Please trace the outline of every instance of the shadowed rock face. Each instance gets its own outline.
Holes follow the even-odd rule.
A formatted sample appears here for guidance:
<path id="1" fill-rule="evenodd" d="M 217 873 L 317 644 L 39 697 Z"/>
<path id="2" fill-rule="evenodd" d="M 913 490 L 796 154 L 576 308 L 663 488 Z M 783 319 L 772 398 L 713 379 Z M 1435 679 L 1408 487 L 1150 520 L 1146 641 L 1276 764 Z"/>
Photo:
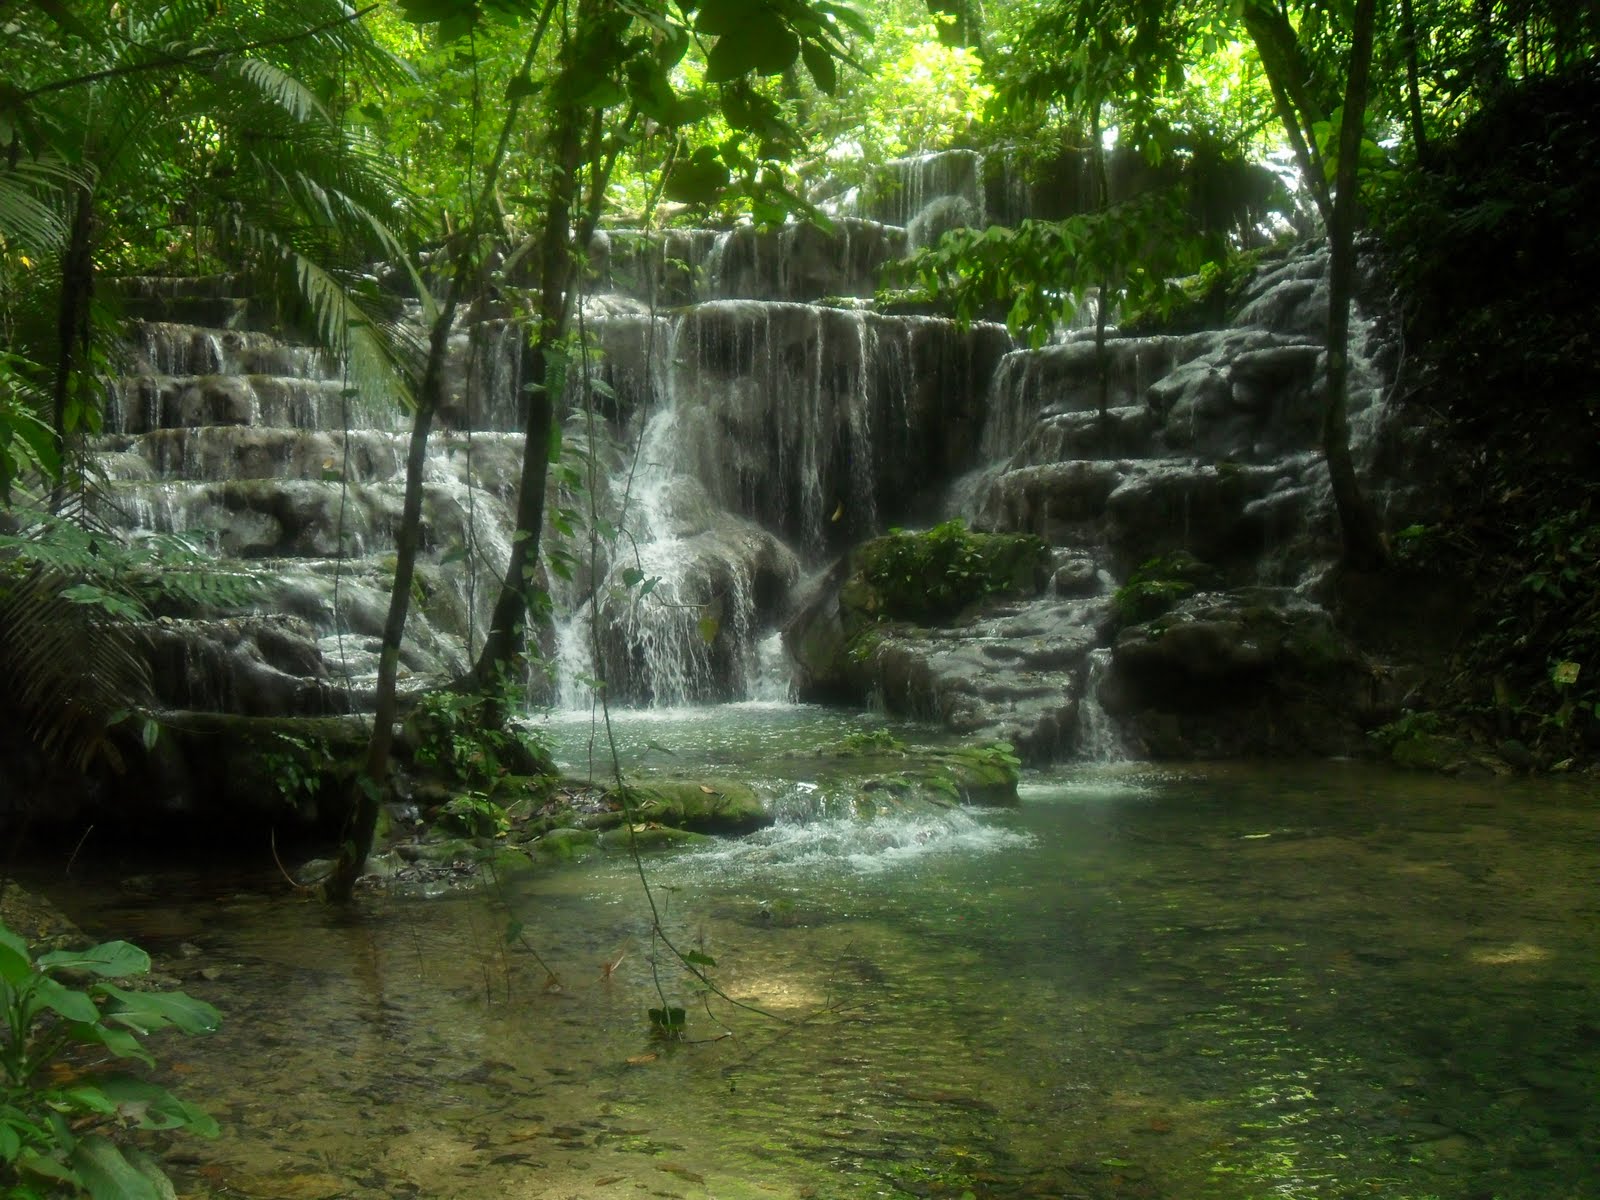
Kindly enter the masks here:
<path id="1" fill-rule="evenodd" d="M 1080 752 L 1086 718 L 1110 713 L 1132 730 L 1132 751 L 1216 753 L 1244 743 L 1203 733 L 1210 687 L 1276 696 L 1309 666 L 1285 649 L 1263 670 L 1210 670 L 1184 638 L 1241 648 L 1271 611 L 1299 630 L 1331 553 L 1331 524 L 1319 455 L 1325 255 L 1289 257 L 1258 272 L 1229 328 L 1191 334 L 1082 340 L 1022 351 L 1002 327 L 874 312 L 865 303 L 884 264 L 954 223 L 1025 214 L 1026 193 L 980 156 L 967 150 L 888 163 L 868 188 L 832 197 L 833 226 L 605 233 L 594 240 L 583 324 L 598 352 L 582 377 L 597 417 L 568 437 L 593 438 L 601 475 L 592 500 L 619 537 L 590 552 L 578 530 L 570 583 L 552 574 L 553 620 L 537 634 L 556 680 L 538 697 L 581 703 L 581 677 L 604 674 L 612 698 L 635 704 L 701 703 L 748 697 L 756 685 L 758 646 L 786 621 L 804 693 L 933 717 L 961 730 L 1009 738 L 1036 760 Z M 403 485 L 404 412 L 355 394 L 340 363 L 256 329 L 225 279 L 193 287 L 139 280 L 128 303 L 150 317 L 130 328 L 124 376 L 112 383 L 100 515 L 140 530 L 185 533 L 261 576 L 264 614 L 193 613 L 151 631 L 162 703 L 245 712 L 326 712 L 361 706 L 374 674 Z M 428 457 L 419 584 L 402 658 L 406 687 L 438 681 L 464 670 L 483 630 L 509 551 L 523 418 L 521 334 L 515 323 L 481 314 L 454 334 L 448 395 Z M 857 621 L 839 608 L 847 573 L 825 567 L 892 525 L 925 525 L 954 514 L 979 531 L 1038 536 L 1049 550 L 1036 593 L 977 602 L 938 624 Z M 1131 625 L 1114 592 L 1150 560 L 1182 553 L 1201 561 L 1223 609 L 1233 588 L 1275 585 L 1246 604 L 1251 621 L 1209 617 L 1165 647 L 1161 619 Z M 1351 412 L 1361 446 L 1381 416 L 1377 380 L 1358 371 Z M 552 480 L 546 511 L 587 507 L 571 478 Z M 1354 725 L 1329 718 L 1329 738 L 1299 737 L 1307 748 L 1337 743 Z M 795 594 L 806 574 L 823 576 L 821 590 Z M 1151 714 L 1184 712 L 1178 733 Z"/>

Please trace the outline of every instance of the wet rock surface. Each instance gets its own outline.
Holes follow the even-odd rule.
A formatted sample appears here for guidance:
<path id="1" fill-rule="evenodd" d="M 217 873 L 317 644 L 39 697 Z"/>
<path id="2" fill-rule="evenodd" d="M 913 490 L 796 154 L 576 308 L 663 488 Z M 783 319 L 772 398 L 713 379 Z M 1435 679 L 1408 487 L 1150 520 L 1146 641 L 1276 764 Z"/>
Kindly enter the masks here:
<path id="1" fill-rule="evenodd" d="M 884 264 L 956 223 L 1016 217 L 1032 202 L 994 162 L 964 151 L 889 163 L 869 185 L 826 198 L 832 225 L 604 233 L 592 245 L 585 325 L 600 348 L 589 387 L 605 429 L 599 516 L 618 531 L 616 545 L 571 563 L 571 582 L 549 576 L 555 621 L 537 633 L 555 681 L 539 694 L 557 703 L 581 703 L 587 679 L 605 676 L 614 696 L 633 704 L 704 703 L 753 696 L 770 676 L 772 634 L 786 622 L 801 696 L 866 702 L 1012 742 L 1034 760 L 1089 752 L 1110 712 L 1149 753 L 1221 753 L 1250 741 L 1194 732 L 1207 706 L 1187 699 L 1222 686 L 1232 713 L 1262 716 L 1292 677 L 1317 665 L 1289 648 L 1251 671 L 1266 626 L 1238 614 L 1267 610 L 1292 630 L 1309 630 L 1337 550 L 1319 452 L 1326 254 L 1316 249 L 1265 262 L 1242 292 L 1233 323 L 1214 331 L 1110 337 L 1102 351 L 1081 334 L 1038 350 L 1020 350 L 1002 327 L 874 312 L 866 302 Z M 339 363 L 278 333 L 255 329 L 228 279 L 128 281 L 133 325 L 100 451 L 108 473 L 106 515 L 144 532 L 185 533 L 259 576 L 270 618 L 218 611 L 178 615 L 150 630 L 164 703 L 265 715 L 359 709 L 372 685 L 400 506 L 404 414 L 360 395 Z M 418 590 L 401 664 L 407 688 L 448 679 L 469 663 L 508 555 L 523 423 L 520 337 L 515 323 L 486 308 L 453 334 L 449 392 L 428 458 Z M 896 524 L 927 525 L 952 514 L 984 533 L 1031 535 L 1050 553 L 1029 590 L 935 615 L 850 614 L 827 563 Z M 1131 625 L 1117 594 L 1148 562 L 1178 553 L 1200 561 L 1219 612 Z M 1328 719 L 1277 722 L 1270 749 L 1349 750 L 1382 709 L 1315 682 Z M 1351 408 L 1358 460 L 1385 443 L 1376 336 L 1360 323 Z M 1344 647 L 1344 670 L 1359 675 L 1358 655 Z M 554 483 L 547 509 L 572 504 Z M 1236 590 L 1279 587 L 1272 600 Z"/>

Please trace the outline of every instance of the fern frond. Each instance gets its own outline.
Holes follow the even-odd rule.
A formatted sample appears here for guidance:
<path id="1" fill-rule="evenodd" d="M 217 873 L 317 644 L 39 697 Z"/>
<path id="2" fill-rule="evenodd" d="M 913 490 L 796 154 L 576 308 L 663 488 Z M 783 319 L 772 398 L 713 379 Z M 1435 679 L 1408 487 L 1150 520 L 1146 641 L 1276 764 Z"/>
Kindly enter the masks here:
<path id="1" fill-rule="evenodd" d="M 120 760 L 109 731 L 124 710 L 149 703 L 151 688 L 149 668 L 131 626 L 105 618 L 95 606 L 76 603 L 69 596 L 67 578 L 49 570 L 19 570 L 13 566 L 0 574 L 0 665 L 8 679 L 8 706 L 19 712 L 33 740 L 47 755 L 71 769 L 85 771 L 101 758 L 119 768 Z"/>
<path id="2" fill-rule="evenodd" d="M 20 160 L 14 165 L 0 164 L 0 246 L 7 245 L 40 253 L 54 253 L 66 243 L 67 229 L 64 197 L 65 191 L 87 180 L 85 172 L 73 170 L 55 155 L 43 155 L 37 158 Z"/>
<path id="3" fill-rule="evenodd" d="M 273 63 L 260 58 L 242 57 L 228 60 L 221 67 L 221 73 L 233 73 L 296 120 L 303 121 L 314 118 L 329 119 L 327 111 L 320 100 L 303 81 Z"/>

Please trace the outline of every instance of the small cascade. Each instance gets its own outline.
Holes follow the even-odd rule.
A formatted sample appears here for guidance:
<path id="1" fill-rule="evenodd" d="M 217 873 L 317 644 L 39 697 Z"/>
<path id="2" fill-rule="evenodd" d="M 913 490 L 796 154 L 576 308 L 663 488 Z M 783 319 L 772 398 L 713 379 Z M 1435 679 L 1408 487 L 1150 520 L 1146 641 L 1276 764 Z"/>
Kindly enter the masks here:
<path id="1" fill-rule="evenodd" d="M 1100 646 L 1087 654 L 1083 687 L 1078 706 L 1078 757 L 1087 761 L 1104 763 L 1125 761 L 1129 756 L 1119 729 L 1103 705 L 1100 694 L 1111 664 L 1111 649 Z"/>

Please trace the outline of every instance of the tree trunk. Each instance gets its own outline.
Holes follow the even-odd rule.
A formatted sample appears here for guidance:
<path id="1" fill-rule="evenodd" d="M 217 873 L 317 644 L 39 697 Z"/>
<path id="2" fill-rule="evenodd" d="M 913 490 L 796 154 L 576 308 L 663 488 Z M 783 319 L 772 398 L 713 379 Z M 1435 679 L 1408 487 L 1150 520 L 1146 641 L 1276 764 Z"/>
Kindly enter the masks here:
<path id="1" fill-rule="evenodd" d="M 52 492 L 51 509 L 58 512 L 64 500 L 67 458 L 69 403 L 78 384 L 75 378 L 88 359 L 91 340 L 91 307 L 94 285 L 93 260 L 93 193 L 85 186 L 76 190 L 69 240 L 62 261 L 62 278 L 57 315 L 57 360 L 52 397 L 52 420 L 59 474 Z"/>
<path id="2" fill-rule="evenodd" d="M 1358 212 L 1359 166 L 1375 19 L 1375 0 L 1357 0 L 1342 124 L 1332 222 L 1328 230 L 1330 243 L 1327 402 L 1323 431 L 1323 444 L 1341 529 L 1345 564 L 1357 570 L 1375 570 L 1387 564 L 1388 553 L 1375 511 L 1360 488 L 1350 451 L 1347 413 L 1349 318 L 1355 267 L 1354 230 Z"/>
<path id="3" fill-rule="evenodd" d="M 354 781 L 354 794 L 335 866 L 324 883 L 323 894 L 328 902 L 348 903 L 371 850 L 382 803 L 390 786 L 390 763 L 395 719 L 398 713 L 397 679 L 400 647 L 408 614 L 418 549 L 427 443 L 444 385 L 450 335 L 461 300 L 479 278 L 479 236 L 485 210 L 481 204 L 473 210 L 465 236 L 456 239 L 454 270 L 449 292 L 431 327 L 428 357 L 418 395 L 408 450 L 401 526 L 396 535 L 396 569 L 383 633 L 375 695 L 374 725 L 362 774 Z M 489 164 L 480 196 L 492 196 L 520 110 L 522 91 L 510 97 L 495 156 Z M 526 76 L 534 61 L 555 6 L 555 0 L 547 1 L 522 62 L 521 75 Z"/>
<path id="4" fill-rule="evenodd" d="M 354 781 L 351 807 L 336 864 L 324 884 L 324 897 L 331 902 L 348 903 L 370 853 L 382 802 L 388 790 L 394 725 L 398 711 L 397 676 L 401 643 L 407 618 L 419 542 L 426 448 L 442 389 L 450 334 L 461 288 L 456 286 L 431 330 L 429 353 L 409 440 L 401 524 L 396 534 L 396 569 L 381 644 L 372 731 L 362 774 Z"/>
<path id="5" fill-rule="evenodd" d="M 1242 15 L 1266 74 L 1277 112 L 1291 143 L 1300 170 L 1326 228 L 1331 225 L 1332 207 L 1326 168 L 1315 140 L 1315 125 L 1324 118 L 1323 106 L 1315 99 L 1315 74 L 1285 13 L 1259 0 L 1246 0 Z"/>
<path id="6" fill-rule="evenodd" d="M 558 396 L 554 395 L 549 363 L 567 333 L 567 296 L 574 269 L 570 240 L 572 215 L 578 186 L 581 111 L 567 106 L 560 111 L 551 143 L 556 161 L 540 251 L 540 309 L 537 335 L 525 350 L 522 377 L 528 400 L 522 468 L 520 476 L 515 528 L 508 563 L 482 648 L 471 675 L 472 686 L 490 697 L 498 696 L 506 680 L 516 674 L 524 649 L 529 590 L 533 587 L 541 537 L 551 434 Z"/>
<path id="7" fill-rule="evenodd" d="M 1429 149 L 1420 95 L 1419 69 L 1416 27 L 1412 0 L 1401 0 L 1400 7 L 1406 64 L 1406 75 L 1408 111 L 1413 141 L 1413 151 L 1417 162 L 1425 164 L 1429 158 Z"/>

